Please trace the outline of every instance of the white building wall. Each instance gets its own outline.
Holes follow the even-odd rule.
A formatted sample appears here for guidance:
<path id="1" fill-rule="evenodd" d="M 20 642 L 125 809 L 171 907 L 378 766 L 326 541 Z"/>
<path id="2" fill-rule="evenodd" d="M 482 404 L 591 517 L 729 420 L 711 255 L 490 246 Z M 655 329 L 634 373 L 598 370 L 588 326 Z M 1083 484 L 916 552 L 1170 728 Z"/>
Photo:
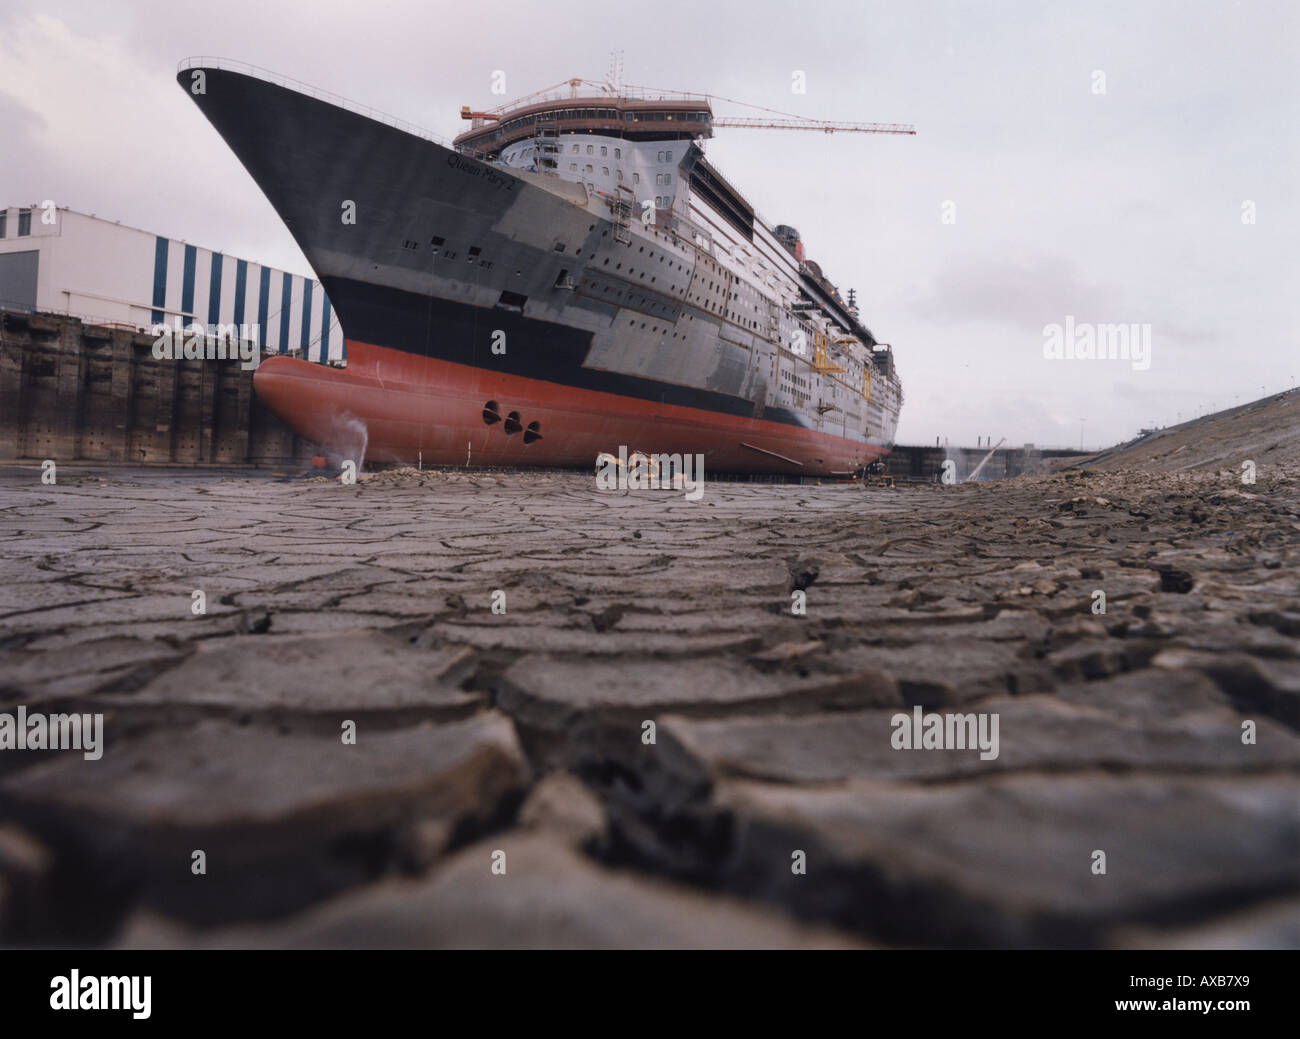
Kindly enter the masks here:
<path id="1" fill-rule="evenodd" d="M 236 258 L 232 256 L 222 256 L 219 315 L 217 323 L 222 324 L 234 322 L 235 300 Z"/>
<path id="2" fill-rule="evenodd" d="M 302 303 L 304 292 L 304 284 L 295 279 L 291 296 L 288 348 L 289 352 L 294 352 L 298 350 L 300 341 L 302 324 L 301 319 Z"/>
<path id="3" fill-rule="evenodd" d="M 275 315 L 273 319 L 272 343 L 275 351 L 280 352 L 287 352 L 291 342 L 292 316 L 292 302 L 286 305 L 282 303 L 283 295 L 283 284 L 281 272 L 275 272 L 273 276 L 273 300 Z"/>
<path id="4" fill-rule="evenodd" d="M 31 206 L 31 234 L 18 236 L 19 207 L 6 207 L 5 237 L 0 240 L 0 254 L 31 251 L 38 252 L 36 310 L 70 314 L 98 322 L 127 324 L 147 330 L 152 324 L 156 244 L 157 235 L 64 208 L 49 211 L 55 222 L 43 224 L 41 207 Z M 196 248 L 193 309 L 181 313 L 186 242 L 172 239 L 168 242 L 164 315 L 168 322 L 179 316 L 187 325 L 192 319 L 206 325 L 209 318 L 209 292 L 213 252 L 202 247 Z M 284 271 L 271 268 L 264 347 L 274 353 L 279 346 L 281 297 Z M 223 254 L 218 324 L 233 323 L 238 258 Z M 292 299 L 287 346 L 296 353 L 300 342 L 302 302 L 306 277 L 292 274 Z M 258 321 L 261 265 L 248 262 L 243 322 L 253 327 Z M 323 287 L 313 280 L 310 359 L 319 360 L 320 316 Z M 343 333 L 335 324 L 330 335 L 329 360 L 344 358 Z"/>
<path id="5" fill-rule="evenodd" d="M 245 320 L 251 328 L 255 328 L 258 343 L 264 347 L 266 343 L 266 331 L 258 327 L 258 318 L 261 307 L 261 277 L 263 269 L 263 265 L 250 263 L 248 269 L 248 283 Z"/>
<path id="6" fill-rule="evenodd" d="M 200 248 L 197 252 L 196 261 L 194 308 L 196 320 L 206 324 L 209 308 L 210 283 L 212 259 L 212 254 L 210 250 Z"/>
<path id="7" fill-rule="evenodd" d="M 55 225 L 40 224 L 33 213 L 33 238 L 39 250 L 37 306 L 42 309 L 126 323 L 148 325 L 151 306 L 155 235 L 59 209 Z M 13 247 L 16 243 L 9 237 L 0 241 L 0 248 Z M 8 222 L 10 236 L 17 223 L 13 214 Z"/>
<path id="8" fill-rule="evenodd" d="M 185 243 L 169 240 L 168 245 L 164 311 L 169 319 L 174 315 L 187 316 L 181 309 L 183 272 Z"/>

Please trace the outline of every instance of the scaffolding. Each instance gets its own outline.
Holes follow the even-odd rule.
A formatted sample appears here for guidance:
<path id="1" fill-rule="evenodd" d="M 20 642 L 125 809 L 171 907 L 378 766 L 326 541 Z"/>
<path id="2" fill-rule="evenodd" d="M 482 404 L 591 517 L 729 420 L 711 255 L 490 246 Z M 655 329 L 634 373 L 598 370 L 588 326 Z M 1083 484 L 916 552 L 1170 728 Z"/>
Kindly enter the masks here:
<path id="1" fill-rule="evenodd" d="M 846 371 L 842 366 L 832 363 L 829 358 L 828 337 L 820 331 L 814 331 L 813 354 L 813 369 L 820 374 L 842 373 Z"/>

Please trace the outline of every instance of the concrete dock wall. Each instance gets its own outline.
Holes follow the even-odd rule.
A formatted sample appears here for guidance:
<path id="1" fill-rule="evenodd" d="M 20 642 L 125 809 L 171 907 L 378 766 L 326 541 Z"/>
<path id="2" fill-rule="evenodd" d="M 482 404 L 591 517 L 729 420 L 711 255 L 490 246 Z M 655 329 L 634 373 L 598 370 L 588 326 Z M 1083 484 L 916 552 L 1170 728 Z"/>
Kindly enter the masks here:
<path id="1" fill-rule="evenodd" d="M 252 390 L 252 373 L 235 360 L 156 360 L 152 353 L 154 337 L 129 327 L 91 325 L 71 316 L 0 311 L 0 459 L 92 460 L 146 464 L 274 465 L 307 461 L 316 451 L 258 402 Z"/>
<path id="2" fill-rule="evenodd" d="M 899 480 L 923 482 L 940 482 L 945 460 L 954 461 L 954 475 L 957 482 L 964 482 L 989 452 L 989 448 L 965 448 L 954 446 L 930 446 L 896 445 L 887 460 L 889 473 Z M 1024 475 L 1044 474 L 1053 471 L 1050 459 L 1081 456 L 1082 452 L 1060 449 L 1021 448 L 998 448 L 980 471 L 978 479 L 984 481 Z"/>

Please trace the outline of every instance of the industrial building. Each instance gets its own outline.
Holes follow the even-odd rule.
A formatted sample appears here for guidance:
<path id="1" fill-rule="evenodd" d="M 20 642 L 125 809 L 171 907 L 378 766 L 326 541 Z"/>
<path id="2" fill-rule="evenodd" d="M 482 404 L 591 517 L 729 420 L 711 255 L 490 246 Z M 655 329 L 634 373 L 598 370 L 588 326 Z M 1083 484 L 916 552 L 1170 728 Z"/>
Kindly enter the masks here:
<path id="1" fill-rule="evenodd" d="M 290 353 L 314 362 L 344 363 L 346 351 L 340 324 L 319 281 L 48 203 L 0 209 L 0 308 L 12 311 L 69 315 L 97 325 L 127 327 L 146 332 L 155 324 L 255 326 L 258 341 L 265 353 Z"/>

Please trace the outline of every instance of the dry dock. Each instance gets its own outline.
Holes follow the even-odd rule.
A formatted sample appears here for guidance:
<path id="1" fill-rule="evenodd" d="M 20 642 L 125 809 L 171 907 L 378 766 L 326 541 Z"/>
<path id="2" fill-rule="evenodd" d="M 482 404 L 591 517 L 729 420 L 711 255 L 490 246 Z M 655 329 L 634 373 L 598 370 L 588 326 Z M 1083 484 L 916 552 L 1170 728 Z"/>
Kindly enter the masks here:
<path id="1" fill-rule="evenodd" d="M 1297 468 L 1276 458 L 1243 485 L 1234 465 L 1183 472 L 1078 472 L 952 487 L 785 486 L 711 483 L 696 503 L 673 491 L 599 492 L 588 475 L 389 473 L 352 485 L 235 474 L 62 468 L 51 486 L 30 466 L 0 469 L 0 677 L 5 711 L 103 714 L 103 756 L 35 749 L 0 751 L 0 928 L 7 943 L 501 946 L 1166 945 L 1298 945 L 1300 602 L 1296 579 Z M 919 714 L 997 719 L 997 751 L 898 748 L 896 741 Z"/>

